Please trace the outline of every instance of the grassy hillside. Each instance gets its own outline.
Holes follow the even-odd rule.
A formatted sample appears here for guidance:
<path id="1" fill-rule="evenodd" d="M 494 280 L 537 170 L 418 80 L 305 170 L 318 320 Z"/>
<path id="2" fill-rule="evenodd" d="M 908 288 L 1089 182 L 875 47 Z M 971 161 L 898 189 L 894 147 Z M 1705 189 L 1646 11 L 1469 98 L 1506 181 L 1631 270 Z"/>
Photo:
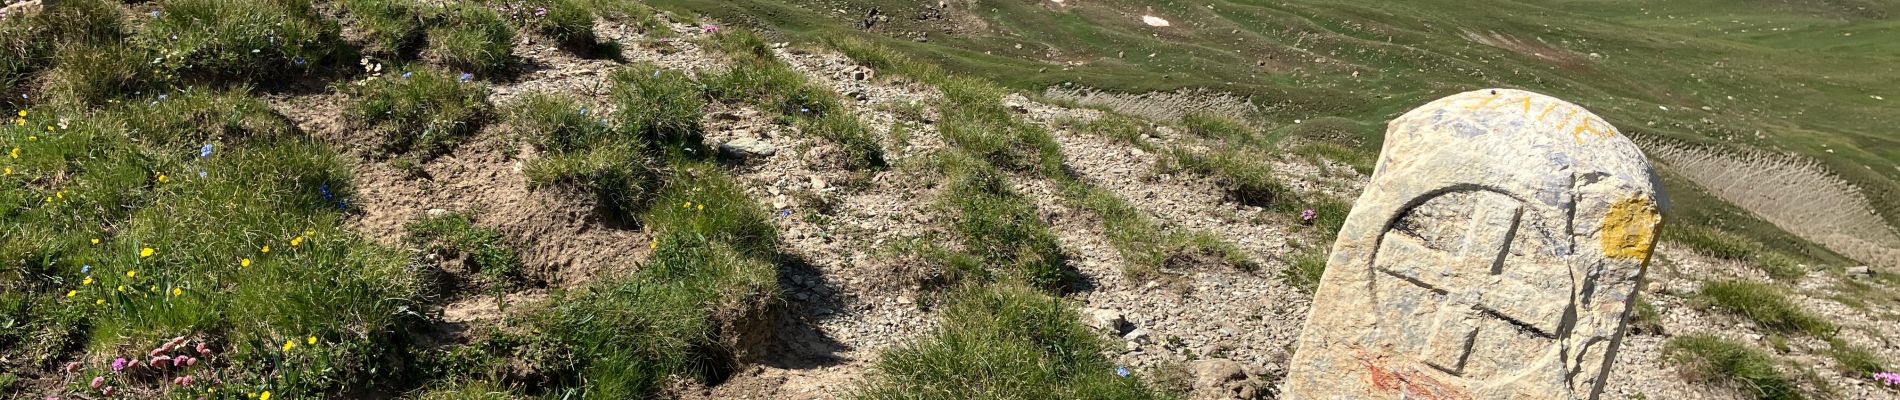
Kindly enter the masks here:
<path id="1" fill-rule="evenodd" d="M 1209 87 L 1251 98 L 1267 127 L 1285 132 L 1297 121 L 1339 116 L 1358 123 L 1353 134 L 1376 139 L 1384 121 L 1429 99 L 1481 87 L 1516 87 L 1556 95 L 1596 111 L 1633 136 L 1740 149 L 1764 149 L 1810 156 L 1859 189 L 1890 228 L 1900 221 L 1900 105 L 1900 53 L 1892 51 L 1900 40 L 1899 5 L 1869 1 L 1514 1 L 1508 2 L 1390 1 L 988 1 L 950 2 L 946 10 L 931 2 L 868 0 L 807 1 L 795 0 L 659 0 L 657 5 L 780 30 L 799 40 L 842 36 L 866 37 L 962 72 L 979 74 L 1027 90 L 1068 84 L 1130 93 Z M 1725 206 L 1699 200 L 1711 197 L 1689 194 L 1675 204 L 1679 223 L 1713 226 L 1745 234 L 1780 249 L 1836 262 L 1839 257 L 1741 215 L 1717 218 Z M 1701 191 L 1679 178 L 1666 182 L 1672 194 Z M 1165 19 L 1172 26 L 1155 28 L 1140 21 L 1145 14 Z M 1376 152 L 1377 139 L 1362 144 L 1361 152 Z M 886 19 L 866 18 L 873 9 Z"/>
<path id="2" fill-rule="evenodd" d="M 1836 173 L 1874 197 L 1872 206 L 1833 192 L 1824 204 L 1892 210 L 1893 127 L 1890 5 L 1798 2 L 1673 4 L 1666 10 L 1621 3 L 1256 3 L 1012 2 L 805 2 L 661 0 L 669 15 L 635 0 L 61 0 L 0 3 L 0 312 L 0 398 L 205 398 L 622 399 L 645 398 L 1069 399 L 1273 398 L 1337 234 L 1372 168 L 1384 120 L 1428 99 L 1477 86 L 1521 86 L 1581 100 L 1645 139 L 1677 141 L 1678 157 L 1786 149 L 1821 161 L 1780 163 L 1826 189 Z M 1890 328 L 1900 317 L 1900 273 L 1848 268 L 1853 260 L 1783 231 L 1758 203 L 1735 201 L 1738 186 L 1781 186 L 1773 179 L 1710 187 L 1733 160 L 1662 171 L 1676 205 L 1610 388 L 1617 397 L 1693 398 L 1753 389 L 1764 398 L 1882 398 L 1900 386 L 1868 383 L 1900 356 Z M 1125 107 L 1196 108 L 1161 118 L 1065 94 L 1098 89 Z M 1117 93 L 1210 88 L 1136 100 Z M 1892 214 L 1848 215 L 1886 227 Z M 1173 21 L 1166 29 L 1139 23 L 1141 14 Z"/>

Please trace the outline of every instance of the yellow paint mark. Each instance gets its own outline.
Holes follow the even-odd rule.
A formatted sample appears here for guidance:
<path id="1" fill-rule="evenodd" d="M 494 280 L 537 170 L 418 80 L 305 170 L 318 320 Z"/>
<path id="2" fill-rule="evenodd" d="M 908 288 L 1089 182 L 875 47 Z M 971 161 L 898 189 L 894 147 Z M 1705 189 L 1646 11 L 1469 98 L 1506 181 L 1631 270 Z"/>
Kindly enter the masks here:
<path id="1" fill-rule="evenodd" d="M 1556 126 L 1556 130 L 1561 130 L 1570 125 L 1570 123 L 1574 121 L 1573 117 L 1575 116 L 1577 109 L 1567 109 L 1565 115 L 1561 119 L 1562 123 Z"/>
<path id="2" fill-rule="evenodd" d="M 1474 111 L 1484 107 L 1493 101 L 1501 95 L 1495 91 L 1491 91 L 1489 96 L 1485 97 L 1484 100 L 1467 108 L 1467 111 Z"/>
<path id="3" fill-rule="evenodd" d="M 1523 100 L 1523 113 L 1528 114 L 1531 106 L 1531 97 L 1527 96 Z"/>
<path id="4" fill-rule="evenodd" d="M 1542 122 L 1547 115 L 1557 107 L 1557 103 L 1552 102 L 1547 105 L 1539 114 L 1536 118 L 1537 122 Z"/>
<path id="5" fill-rule="evenodd" d="M 1661 218 L 1656 206 L 1645 197 L 1633 195 L 1610 205 L 1602 222 L 1602 248 L 1607 256 L 1632 260 L 1645 260 L 1653 247 L 1658 224 Z"/>

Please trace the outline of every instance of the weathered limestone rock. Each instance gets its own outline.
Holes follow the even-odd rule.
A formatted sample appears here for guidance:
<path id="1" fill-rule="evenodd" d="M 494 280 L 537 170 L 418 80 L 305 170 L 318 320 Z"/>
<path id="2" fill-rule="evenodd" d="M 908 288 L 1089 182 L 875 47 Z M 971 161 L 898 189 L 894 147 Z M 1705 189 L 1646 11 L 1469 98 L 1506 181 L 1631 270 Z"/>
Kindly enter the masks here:
<path id="1" fill-rule="evenodd" d="M 1600 393 L 1624 330 L 1626 316 L 1653 247 L 1663 201 L 1658 178 L 1635 145 L 1604 120 L 1575 105 L 1550 97 L 1520 90 L 1490 89 L 1452 95 L 1406 113 L 1390 123 L 1378 165 L 1337 239 L 1291 364 L 1283 399 L 1594 399 Z"/>

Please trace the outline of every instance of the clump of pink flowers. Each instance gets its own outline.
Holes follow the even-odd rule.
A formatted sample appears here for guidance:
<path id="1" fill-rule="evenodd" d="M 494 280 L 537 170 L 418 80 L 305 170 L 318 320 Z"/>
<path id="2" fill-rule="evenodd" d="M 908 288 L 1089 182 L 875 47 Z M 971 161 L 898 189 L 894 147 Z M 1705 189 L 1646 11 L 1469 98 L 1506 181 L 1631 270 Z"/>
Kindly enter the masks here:
<path id="1" fill-rule="evenodd" d="M 94 377 L 89 383 L 89 387 L 106 396 L 110 396 L 117 389 L 110 383 L 130 380 L 167 382 L 182 387 L 192 386 L 199 381 L 189 368 L 216 355 L 207 341 L 199 340 L 194 343 L 185 336 L 179 336 L 147 351 L 144 356 L 115 357 L 109 366 L 112 373 Z M 219 380 L 213 379 L 210 384 L 217 385 Z"/>
<path id="2" fill-rule="evenodd" d="M 1311 223 L 1316 217 L 1316 213 L 1314 209 L 1308 208 L 1301 212 L 1300 219 L 1305 223 Z"/>
<path id="3" fill-rule="evenodd" d="M 716 33 L 720 31 L 719 27 L 715 25 L 708 24 L 702 26 L 702 31 L 709 34 Z"/>
<path id="4" fill-rule="evenodd" d="M 1900 373 L 1892 372 L 1882 372 L 1873 374 L 1874 380 L 1888 386 L 1900 386 Z"/>

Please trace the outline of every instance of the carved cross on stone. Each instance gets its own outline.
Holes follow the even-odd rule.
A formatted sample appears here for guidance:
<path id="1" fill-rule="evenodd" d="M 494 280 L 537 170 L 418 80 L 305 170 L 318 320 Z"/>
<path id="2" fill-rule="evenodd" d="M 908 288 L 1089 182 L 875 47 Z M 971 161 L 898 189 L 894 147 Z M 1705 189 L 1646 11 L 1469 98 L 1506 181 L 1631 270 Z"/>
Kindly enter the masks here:
<path id="1" fill-rule="evenodd" d="M 1417 221 L 1408 213 L 1383 239 L 1380 272 L 1418 286 L 1440 297 L 1420 360 L 1453 375 L 1462 375 L 1484 319 L 1501 320 L 1538 337 L 1555 340 L 1556 327 L 1543 324 L 1541 310 L 1525 309 L 1523 302 L 1487 302 L 1486 297 L 1534 298 L 1546 302 L 1564 302 L 1568 300 L 1521 282 L 1517 276 L 1504 274 L 1511 247 L 1522 213 L 1521 202 L 1501 194 L 1481 191 L 1458 196 L 1470 204 L 1453 205 L 1467 208 L 1465 222 L 1449 221 L 1453 236 L 1431 243 L 1417 232 Z"/>
<path id="2" fill-rule="evenodd" d="M 1659 224 L 1662 199 L 1654 173 L 1636 146 L 1595 115 L 1567 102 L 1522 90 L 1495 89 L 1451 95 L 1392 120 L 1376 170 L 1339 234 L 1288 372 L 1284 399 L 1594 399 L 1601 392 Z"/>

